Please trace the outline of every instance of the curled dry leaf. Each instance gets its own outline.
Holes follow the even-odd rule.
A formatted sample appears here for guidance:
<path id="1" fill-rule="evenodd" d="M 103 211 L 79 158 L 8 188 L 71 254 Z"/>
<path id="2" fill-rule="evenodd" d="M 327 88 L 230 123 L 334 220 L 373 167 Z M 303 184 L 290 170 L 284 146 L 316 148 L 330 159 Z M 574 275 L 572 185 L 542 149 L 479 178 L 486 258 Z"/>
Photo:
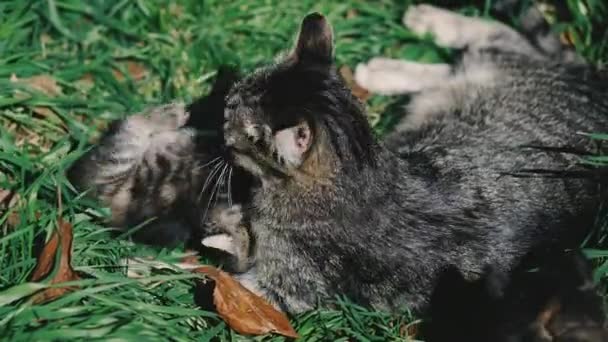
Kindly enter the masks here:
<path id="1" fill-rule="evenodd" d="M 95 80 L 94 76 L 90 73 L 85 73 L 82 77 L 74 82 L 77 87 L 83 91 L 87 91 L 93 88 L 95 84 Z"/>
<path id="2" fill-rule="evenodd" d="M 254 335 L 263 335 L 271 333 L 279 334 L 288 337 L 297 338 L 298 335 L 291 325 L 288 318 L 263 299 L 247 289 L 225 272 L 211 266 L 202 266 L 193 271 L 204 274 L 215 282 L 215 287 L 213 293 L 213 302 L 219 315 L 223 318 L 230 327 L 241 334 Z"/>
<path id="3" fill-rule="evenodd" d="M 354 79 L 354 75 L 351 68 L 345 65 L 339 68 L 340 74 L 351 90 L 352 94 L 356 97 L 363 103 L 367 101 L 371 95 L 369 91 L 357 84 Z"/>
<path id="4" fill-rule="evenodd" d="M 148 72 L 145 68 L 144 65 L 135 61 L 127 61 L 124 66 L 129 76 L 133 81 L 137 81 L 141 80 L 147 76 Z M 117 81 L 122 82 L 125 80 L 125 75 L 119 70 L 115 69 L 112 71 L 114 76 Z"/>
<path id="5" fill-rule="evenodd" d="M 7 226 L 4 228 L 13 228 L 19 225 L 20 219 L 18 212 L 16 210 L 16 206 L 20 203 L 20 198 L 19 194 L 13 191 L 0 188 L 0 215 L 8 211 L 7 221 L 6 219 Z M 6 230 L 3 230 L 3 233 L 6 233 Z"/>
<path id="6" fill-rule="evenodd" d="M 421 321 L 416 321 L 418 322 L 414 322 L 406 324 L 402 324 L 399 328 L 399 332 L 400 336 L 405 338 L 407 340 L 415 340 L 419 337 Z"/>
<path id="7" fill-rule="evenodd" d="M 192 250 L 186 249 L 187 255 L 183 257 L 181 261 L 183 264 L 200 266 L 199 257 L 198 253 L 194 250 Z"/>
<path id="8" fill-rule="evenodd" d="M 79 280 L 80 276 L 74 271 L 71 265 L 71 252 L 73 237 L 73 232 L 72 225 L 68 222 L 59 219 L 58 224 L 58 228 L 43 248 L 31 277 L 31 281 L 40 281 L 49 276 L 53 269 L 56 270 L 48 284 L 57 284 L 70 281 Z M 72 287 L 56 287 L 44 289 L 33 296 L 33 303 L 40 303 L 53 300 L 76 288 Z M 59 246 L 61 246 L 57 268 L 55 265 Z"/>
<path id="9" fill-rule="evenodd" d="M 8 201 L 9 203 L 11 199 L 14 194 L 13 191 L 0 188 L 0 208 L 4 206 L 6 201 L 6 206 L 8 206 Z"/>
<path id="10" fill-rule="evenodd" d="M 14 74 L 12 74 L 10 80 L 12 82 L 24 84 L 46 95 L 51 97 L 55 97 L 62 94 L 62 89 L 57 82 L 51 75 L 45 74 L 24 78 L 19 78 Z"/>

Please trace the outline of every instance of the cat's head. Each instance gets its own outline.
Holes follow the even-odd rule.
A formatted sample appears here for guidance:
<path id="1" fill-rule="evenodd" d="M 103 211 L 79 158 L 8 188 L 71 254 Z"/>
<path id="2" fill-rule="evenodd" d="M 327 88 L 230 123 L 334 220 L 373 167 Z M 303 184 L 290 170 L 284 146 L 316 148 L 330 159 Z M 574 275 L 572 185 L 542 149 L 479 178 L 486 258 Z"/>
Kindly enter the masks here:
<path id="1" fill-rule="evenodd" d="M 351 93 L 336 71 L 333 61 L 334 46 L 332 28 L 322 15 L 314 13 L 304 17 L 296 44 L 292 51 L 274 65 L 258 70 L 235 85 L 228 95 L 225 112 L 224 136 L 226 145 L 232 153 L 234 162 L 261 178 L 287 178 L 305 175 L 324 178 L 331 176 L 336 170 L 373 165 L 375 161 L 374 149 L 377 145 L 360 103 Z"/>

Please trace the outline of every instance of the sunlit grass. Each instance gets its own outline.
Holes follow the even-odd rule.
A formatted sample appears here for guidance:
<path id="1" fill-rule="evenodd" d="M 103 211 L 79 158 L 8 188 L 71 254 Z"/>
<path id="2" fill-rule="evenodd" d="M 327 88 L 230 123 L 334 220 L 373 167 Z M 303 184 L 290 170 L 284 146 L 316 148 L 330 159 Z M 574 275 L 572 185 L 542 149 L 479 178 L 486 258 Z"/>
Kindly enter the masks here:
<path id="1" fill-rule="evenodd" d="M 220 64 L 232 64 L 246 70 L 267 62 L 282 50 L 290 47 L 301 18 L 310 11 L 321 11 L 330 18 L 337 36 L 337 62 L 352 68 L 359 62 L 381 55 L 431 62 L 443 61 L 450 58 L 450 52 L 414 35 L 401 25 L 401 17 L 409 1 L 281 1 L 277 0 L 237 1 L 162 0 L 152 1 L 6 0 L 0 3 L 0 340 L 21 341 L 100 339 L 161 341 L 210 340 L 240 340 L 215 315 L 197 308 L 193 301 L 193 275 L 167 271 L 139 281 L 128 279 L 119 263 L 126 256 L 151 255 L 160 260 L 176 260 L 182 251 L 157 250 L 131 244 L 127 240 L 110 238 L 109 228 L 101 226 L 107 211 L 73 191 L 64 176 L 65 168 L 86 149 L 108 122 L 151 104 L 164 102 L 177 98 L 190 100 L 207 92 Z M 336 310 L 316 311 L 294 318 L 294 324 L 305 340 L 328 340 L 393 341 L 406 340 L 404 324 L 415 319 L 408 314 L 399 317 L 368 311 L 340 299 Z M 46 305 L 32 305 L 24 298 L 37 288 L 26 281 L 35 264 L 34 246 L 45 240 L 54 228 L 59 214 L 73 224 L 75 233 L 73 257 L 76 269 L 95 277 L 81 282 L 82 288 Z M 568 30 L 577 49 L 595 63 L 602 66 L 608 59 L 608 31 L 602 23 L 608 13 L 607 6 L 600 0 L 568 0 L 572 16 L 568 22 L 555 24 L 556 30 Z M 376 96 L 369 101 L 370 119 L 380 134 L 392 123 L 389 109 L 397 107 L 396 99 Z M 36 75 L 50 75 L 61 92 L 38 91 L 20 80 Z M 590 252 L 598 258 L 598 279 L 608 274 L 607 252 L 600 247 Z M 466 13 L 479 14 L 488 13 L 484 7 L 467 6 Z M 57 190 L 63 199 L 62 213 L 58 213 Z M 605 157 L 598 157 L 593 162 L 606 163 Z M 279 337 L 264 337 L 268 340 L 283 340 Z M 463 0 L 463 6 L 472 2 Z"/>

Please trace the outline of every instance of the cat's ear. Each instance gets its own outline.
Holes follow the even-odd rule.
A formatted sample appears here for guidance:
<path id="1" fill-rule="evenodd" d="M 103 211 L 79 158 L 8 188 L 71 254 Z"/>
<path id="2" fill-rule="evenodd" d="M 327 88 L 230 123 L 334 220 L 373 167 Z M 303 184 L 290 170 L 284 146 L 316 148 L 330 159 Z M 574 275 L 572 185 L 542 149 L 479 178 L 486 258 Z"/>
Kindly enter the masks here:
<path id="1" fill-rule="evenodd" d="M 334 49 L 332 28 L 324 16 L 319 13 L 313 13 L 308 15 L 303 19 L 297 41 L 296 47 L 294 51 L 294 56 L 297 60 L 302 62 L 331 63 Z"/>
<path id="2" fill-rule="evenodd" d="M 311 129 L 307 122 L 303 122 L 298 125 L 281 130 L 275 133 L 274 138 L 278 161 L 288 166 L 297 167 L 301 165 L 304 160 L 305 154 L 311 147 L 313 138 Z"/>

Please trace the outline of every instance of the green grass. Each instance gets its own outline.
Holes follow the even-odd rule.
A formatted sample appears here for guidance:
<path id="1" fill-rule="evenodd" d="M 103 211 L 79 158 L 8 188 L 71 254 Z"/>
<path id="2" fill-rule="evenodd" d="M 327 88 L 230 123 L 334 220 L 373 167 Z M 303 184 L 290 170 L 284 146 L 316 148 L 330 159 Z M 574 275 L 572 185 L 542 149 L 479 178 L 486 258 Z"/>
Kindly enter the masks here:
<path id="1" fill-rule="evenodd" d="M 167 261 L 179 259 L 181 250 L 156 250 L 113 238 L 102 224 L 107 211 L 76 193 L 65 179 L 64 172 L 73 160 L 79 157 L 109 121 L 140 109 L 144 106 L 177 98 L 189 100 L 207 92 L 219 64 L 235 64 L 247 71 L 269 61 L 279 52 L 291 46 L 299 22 L 306 13 L 315 10 L 325 13 L 333 23 L 337 38 L 337 62 L 352 68 L 359 62 L 381 55 L 431 62 L 450 59 L 450 52 L 414 35 L 401 25 L 400 18 L 410 1 L 319 1 L 241 0 L 229 1 L 209 0 L 153 1 L 5 0 L 0 3 L 0 188 L 14 194 L 10 212 L 0 207 L 0 339 L 13 341 L 74 340 L 82 339 L 168 341 L 242 340 L 247 339 L 231 331 L 214 315 L 194 306 L 192 293 L 195 275 L 177 271 L 159 272 L 141 280 L 128 279 L 119 263 L 123 257 L 148 255 Z M 393 316 L 369 311 L 339 299 L 337 310 L 319 310 L 294 318 L 294 324 L 305 340 L 407 341 L 403 333 L 405 324 L 415 320 L 408 314 Z M 46 305 L 32 305 L 26 297 L 40 287 L 26 281 L 35 264 L 34 245 L 51 234 L 60 215 L 74 225 L 75 237 L 73 258 L 76 269 L 95 277 L 79 281 L 82 288 Z M 600 25 L 608 13 L 602 0 L 568 0 L 573 18 L 555 25 L 556 30 L 570 30 L 578 51 L 600 66 L 608 62 L 608 31 Z M 391 124 L 393 116 L 382 114 L 395 105 L 395 99 L 376 96 L 369 101 L 370 120 L 380 134 Z M 52 75 L 61 89 L 61 94 L 46 94 L 11 80 L 13 74 L 19 79 L 40 75 Z M 600 229 L 588 254 L 598 260 L 597 279 L 605 278 L 608 273 L 608 250 L 600 249 L 606 234 Z M 469 6 L 462 0 L 463 11 L 472 14 L 486 14 L 486 8 Z M 63 213 L 58 212 L 58 191 L 63 199 Z M 257 340 L 284 340 L 279 337 L 267 336 Z M 591 162 L 607 163 L 605 156 Z M 128 77 L 116 77 L 117 69 Z"/>

